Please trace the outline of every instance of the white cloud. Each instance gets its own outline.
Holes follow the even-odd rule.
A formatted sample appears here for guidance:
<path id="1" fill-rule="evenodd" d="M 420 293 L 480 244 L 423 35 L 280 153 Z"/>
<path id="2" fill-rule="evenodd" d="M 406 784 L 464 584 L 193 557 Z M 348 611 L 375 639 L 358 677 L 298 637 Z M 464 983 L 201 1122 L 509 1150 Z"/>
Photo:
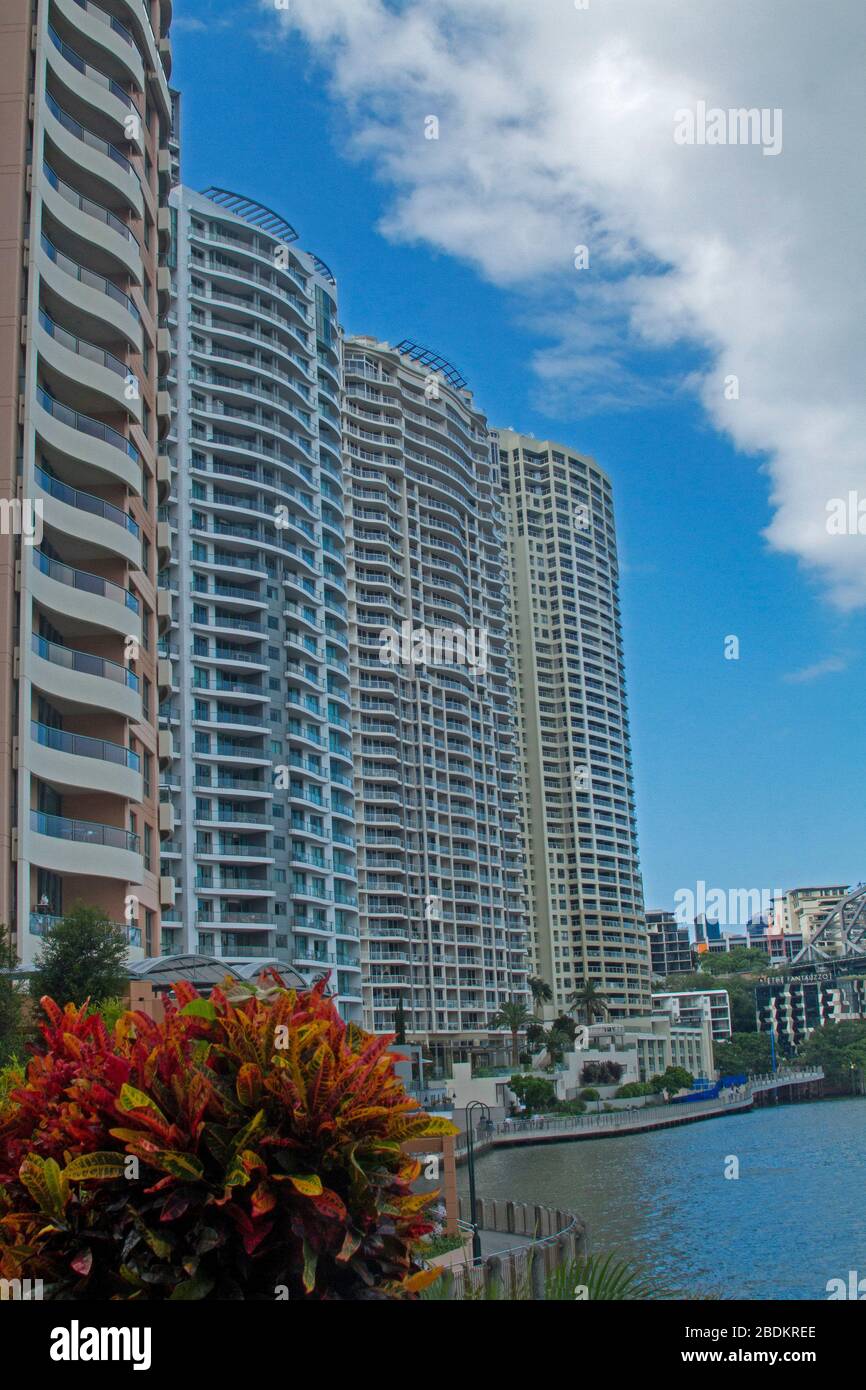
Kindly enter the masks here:
<path id="1" fill-rule="evenodd" d="M 799 684 L 811 683 L 828 675 L 843 672 L 848 668 L 848 661 L 840 657 L 829 657 L 799 670 L 787 674 L 783 677 L 788 683 Z"/>
<path id="2" fill-rule="evenodd" d="M 864 205 L 862 170 L 866 108 L 862 79 L 866 13 L 861 0 L 718 0 L 690 6 L 679 0 L 591 0 L 587 11 L 561 0 L 293 0 L 282 22 L 303 34 L 330 72 L 333 94 L 347 109 L 347 151 L 370 160 L 393 190 L 382 230 L 392 238 L 429 245 L 474 263 L 488 279 L 530 298 L 554 345 L 533 358 L 541 389 L 602 408 L 659 389 L 696 388 L 713 423 L 744 450 L 760 455 L 770 477 L 773 517 L 766 534 L 773 548 L 795 556 L 820 578 L 841 609 L 866 605 L 866 537 L 828 534 L 827 502 L 866 484 Z M 769 159 L 755 146 L 683 147 L 673 141 L 675 112 L 703 101 L 720 108 L 782 108 L 783 153 Z M 652 350 L 693 343 L 703 366 L 685 382 L 655 382 Z M 433 113 L 440 121 L 440 140 L 424 140 L 424 119 Z M 590 247 L 590 270 L 574 270 L 574 247 Z M 726 400 L 724 382 L 735 375 L 740 399 Z"/>

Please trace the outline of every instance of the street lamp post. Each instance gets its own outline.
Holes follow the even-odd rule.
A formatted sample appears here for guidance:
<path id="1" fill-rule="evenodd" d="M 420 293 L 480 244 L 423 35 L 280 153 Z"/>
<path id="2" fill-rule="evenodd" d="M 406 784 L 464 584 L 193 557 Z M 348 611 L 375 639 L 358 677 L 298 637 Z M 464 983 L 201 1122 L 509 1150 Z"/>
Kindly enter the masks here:
<path id="1" fill-rule="evenodd" d="M 473 1124 L 473 1112 L 480 1110 L 489 1123 L 490 1115 L 489 1108 L 486 1103 L 477 1100 L 469 1102 L 465 1108 L 465 1114 L 467 1129 L 467 1160 L 469 1184 L 470 1221 L 472 1228 L 472 1242 L 473 1264 L 481 1260 L 481 1241 L 476 1214 L 476 1199 Z"/>

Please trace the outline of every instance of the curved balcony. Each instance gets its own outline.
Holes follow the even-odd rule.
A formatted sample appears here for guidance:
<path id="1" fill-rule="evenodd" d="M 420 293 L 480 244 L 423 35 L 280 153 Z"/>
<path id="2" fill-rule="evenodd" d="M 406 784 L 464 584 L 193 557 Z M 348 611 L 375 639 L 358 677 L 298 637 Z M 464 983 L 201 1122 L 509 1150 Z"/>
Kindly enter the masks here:
<path id="1" fill-rule="evenodd" d="M 112 427 L 72 409 L 53 398 L 41 387 L 37 387 L 35 418 L 36 429 L 43 440 L 64 456 L 87 467 L 100 470 L 113 480 L 122 482 L 140 496 L 142 488 L 142 473 L 140 456 L 135 446 L 123 435 Z"/>
<path id="2" fill-rule="evenodd" d="M 109 630 L 123 637 L 131 636 L 141 641 L 140 603 L 135 595 L 116 584 L 88 571 L 78 570 L 49 557 L 38 548 L 33 547 L 32 589 L 36 599 L 53 612 L 62 614 L 74 624 L 86 627 L 90 625 Z"/>
<path id="3" fill-rule="evenodd" d="M 33 720 L 30 725 L 30 747 L 28 756 L 32 772 L 41 779 L 64 791 L 96 791 L 119 796 L 131 801 L 140 801 L 142 797 L 142 780 L 139 756 L 123 746 L 101 739 L 64 731 Z"/>
<path id="4" fill-rule="evenodd" d="M 138 113 L 129 94 L 121 84 L 79 55 L 71 45 L 65 42 L 49 22 L 47 53 L 48 64 L 59 80 L 74 93 L 75 97 L 85 102 L 99 114 L 113 120 L 122 128 L 129 115 Z"/>
<path id="5" fill-rule="evenodd" d="M 140 424 L 141 399 L 128 399 L 125 393 L 130 370 L 120 358 L 103 348 L 70 332 L 55 322 L 45 310 L 39 310 L 36 339 L 41 358 L 66 379 L 72 391 L 88 390 L 109 398 L 112 408 L 133 413 Z"/>
<path id="6" fill-rule="evenodd" d="M 124 8 L 131 22 L 130 30 L 134 41 L 146 56 L 149 78 L 155 83 L 162 102 L 166 119 L 171 117 L 171 101 L 167 80 L 171 71 L 171 47 L 168 38 L 162 35 L 158 40 L 151 24 L 149 0 L 119 0 L 120 5 Z M 96 9 L 93 0 L 87 0 L 87 8 L 90 13 Z M 109 20 L 113 20 L 113 16 L 108 16 Z M 84 0 L 77 0 L 80 5 Z"/>
<path id="7" fill-rule="evenodd" d="M 140 179 L 131 162 L 124 153 L 110 142 L 88 129 L 63 109 L 50 92 L 45 93 L 45 128 L 54 145 L 73 164 L 108 187 L 115 189 L 140 219 L 143 215 L 144 199 Z"/>
<path id="8" fill-rule="evenodd" d="M 71 308 L 72 312 L 102 322 L 140 352 L 142 347 L 142 326 L 139 311 L 132 299 L 105 277 L 80 265 L 55 247 L 46 235 L 42 233 L 37 259 L 40 277 L 56 296 Z"/>
<path id="9" fill-rule="evenodd" d="M 22 829 L 22 858 L 56 873 L 118 880 L 122 883 L 142 883 L 143 877 L 140 837 L 119 827 L 53 815 L 31 809 L 28 823 Z"/>
<path id="10" fill-rule="evenodd" d="M 141 721 L 142 709 L 139 678 L 123 666 L 105 658 L 52 642 L 34 633 L 31 640 L 30 675 L 34 685 L 45 694 L 56 699 L 98 708 L 123 716 L 134 722 Z"/>
<path id="11" fill-rule="evenodd" d="M 58 223 L 87 243 L 98 247 L 120 265 L 127 274 L 139 284 L 142 280 L 142 251 L 130 227 L 104 205 L 82 194 L 68 182 L 61 178 L 47 161 L 43 161 L 42 170 L 43 174 L 42 195 L 44 206 Z"/>
<path id="12" fill-rule="evenodd" d="M 67 22 L 120 64 L 139 91 L 145 88 L 144 66 L 141 53 L 136 45 L 132 32 L 114 16 L 88 0 L 52 0 L 52 4 Z"/>
<path id="13" fill-rule="evenodd" d="M 137 565 L 141 558 L 141 539 L 140 526 L 125 511 L 94 495 L 74 488 L 49 474 L 37 465 L 35 472 L 37 486 L 45 496 L 44 513 L 46 522 L 61 531 L 90 542 L 95 546 L 121 556 L 132 565 Z"/>

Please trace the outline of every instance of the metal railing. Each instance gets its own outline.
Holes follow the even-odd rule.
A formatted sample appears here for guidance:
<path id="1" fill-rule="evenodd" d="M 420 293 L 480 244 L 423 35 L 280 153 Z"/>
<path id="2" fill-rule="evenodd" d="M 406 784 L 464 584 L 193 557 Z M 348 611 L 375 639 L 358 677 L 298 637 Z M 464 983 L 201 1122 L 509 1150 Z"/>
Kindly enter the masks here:
<path id="1" fill-rule="evenodd" d="M 84 10 L 110 27 L 132 46 L 135 46 L 134 39 L 131 31 L 112 15 L 101 7 L 95 4 L 90 0 L 76 0 L 77 4 Z"/>
<path id="2" fill-rule="evenodd" d="M 49 37 L 63 57 L 78 71 L 92 80 L 116 97 L 129 108 L 133 110 L 133 103 L 130 96 L 119 83 L 85 60 L 61 38 L 49 23 L 48 30 Z"/>
<path id="3" fill-rule="evenodd" d="M 39 322 L 46 333 L 74 353 L 108 369 L 125 378 L 129 372 L 127 365 L 119 358 L 106 350 L 78 337 L 56 324 L 43 309 L 39 311 Z"/>
<path id="4" fill-rule="evenodd" d="M 90 572 L 76 569 L 49 557 L 41 550 L 33 548 L 34 562 L 41 572 L 61 583 L 125 605 L 131 611 L 138 614 L 140 610 L 140 604 L 135 595 L 116 584 Z"/>
<path id="5" fill-rule="evenodd" d="M 121 849 L 137 855 L 141 852 L 139 836 L 118 827 L 64 817 L 31 809 L 30 818 L 31 830 L 44 835 L 78 843 Z"/>
<path id="6" fill-rule="evenodd" d="M 100 440 L 126 453 L 129 458 L 140 465 L 141 459 L 139 452 L 132 442 L 111 426 L 83 414 L 59 402 L 41 387 L 37 387 L 36 395 L 40 405 L 54 418 L 76 430 L 89 436 Z"/>
<path id="7" fill-rule="evenodd" d="M 110 521 L 124 528 L 134 537 L 140 537 L 140 528 L 133 518 L 120 508 L 94 495 L 77 489 L 46 473 L 41 467 L 37 466 L 35 471 L 37 480 L 41 488 L 57 499 L 77 509 Z"/>
<path id="8" fill-rule="evenodd" d="M 140 313 L 132 299 L 103 276 L 86 268 L 81 266 L 56 248 L 46 235 L 41 233 L 41 245 L 47 256 L 66 273 L 80 282 L 105 294 L 126 309 L 136 321 L 140 321 Z"/>
<path id="9" fill-rule="evenodd" d="M 121 665 L 105 658 L 54 643 L 36 634 L 32 634 L 32 648 L 35 654 L 55 665 L 84 674 L 108 679 L 124 685 L 137 693 L 140 688 L 139 677 Z"/>
<path id="10" fill-rule="evenodd" d="M 45 97 L 47 107 L 56 120 L 68 131 L 89 147 L 109 157 L 126 172 L 133 176 L 140 185 L 140 179 L 130 160 L 115 146 L 85 127 L 73 117 L 63 110 L 50 92 L 46 92 Z"/>
<path id="11" fill-rule="evenodd" d="M 126 766 L 130 771 L 139 772 L 141 767 L 141 757 L 124 746 L 101 739 L 69 732 L 31 720 L 31 736 L 36 743 L 54 750 Z"/>
<path id="12" fill-rule="evenodd" d="M 118 232 L 126 239 L 138 245 L 131 228 L 107 208 L 81 194 L 71 185 L 60 178 L 47 162 L 43 159 L 43 171 L 49 184 L 67 201 L 88 215 L 104 222 L 114 230 Z"/>

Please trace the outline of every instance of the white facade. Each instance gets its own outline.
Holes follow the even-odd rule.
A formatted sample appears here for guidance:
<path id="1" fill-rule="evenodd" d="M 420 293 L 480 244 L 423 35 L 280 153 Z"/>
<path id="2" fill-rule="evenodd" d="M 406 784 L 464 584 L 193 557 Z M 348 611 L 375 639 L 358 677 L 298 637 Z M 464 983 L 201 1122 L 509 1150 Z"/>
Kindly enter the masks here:
<path id="1" fill-rule="evenodd" d="M 507 999 L 526 995 L 525 929 L 513 735 L 514 697 L 508 627 L 503 522 L 496 464 L 485 420 L 457 375 L 407 344 L 401 351 L 370 338 L 354 337 L 344 343 L 345 458 L 352 489 L 348 509 L 355 768 L 357 781 L 359 898 L 363 946 L 365 1023 L 374 1031 L 391 1031 L 401 1003 L 410 1035 L 429 1039 L 444 1053 L 451 1041 L 486 1041 L 490 1017 Z"/>
<path id="2" fill-rule="evenodd" d="M 160 513 L 160 589 L 168 623 L 160 650 L 167 694 L 160 709 L 162 736 L 171 745 L 162 785 L 162 873 L 174 903 L 163 912 L 162 952 L 192 951 L 232 958 L 277 957 L 313 978 L 327 970 L 343 1016 L 359 1017 L 361 999 L 355 861 L 347 593 L 340 416 L 340 346 L 335 286 L 323 264 L 294 245 L 295 231 L 268 208 L 218 189 L 204 195 L 180 187 L 171 195 L 175 216 L 172 372 L 173 425 L 164 460 L 165 498 Z"/>

